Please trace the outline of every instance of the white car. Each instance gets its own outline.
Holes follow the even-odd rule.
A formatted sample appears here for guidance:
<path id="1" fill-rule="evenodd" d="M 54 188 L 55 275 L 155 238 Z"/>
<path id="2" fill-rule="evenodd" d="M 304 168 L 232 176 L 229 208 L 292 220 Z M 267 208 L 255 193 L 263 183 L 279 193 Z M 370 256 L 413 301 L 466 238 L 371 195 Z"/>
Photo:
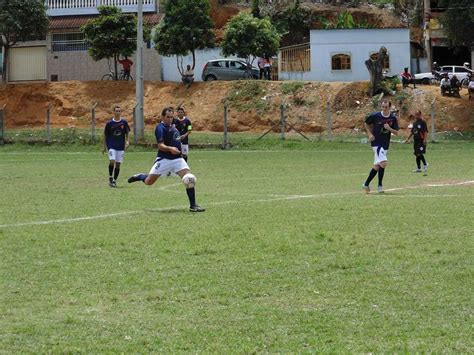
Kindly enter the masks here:
<path id="1" fill-rule="evenodd" d="M 462 82 L 464 79 L 468 80 L 468 73 L 472 74 L 473 71 L 462 66 L 450 65 L 442 66 L 440 72 L 444 72 L 449 74 L 450 79 L 454 74 L 457 76 L 458 80 Z M 415 74 L 415 81 L 422 84 L 430 84 L 433 78 L 435 79 L 434 75 L 430 72 L 426 72 L 428 73 L 423 73 Z"/>

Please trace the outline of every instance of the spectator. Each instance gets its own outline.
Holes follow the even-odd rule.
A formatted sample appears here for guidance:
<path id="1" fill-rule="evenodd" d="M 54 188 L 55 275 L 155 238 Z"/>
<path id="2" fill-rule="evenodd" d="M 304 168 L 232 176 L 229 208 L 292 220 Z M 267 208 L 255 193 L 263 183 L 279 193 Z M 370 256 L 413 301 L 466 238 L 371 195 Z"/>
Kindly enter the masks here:
<path id="1" fill-rule="evenodd" d="M 265 56 L 264 61 L 264 75 L 265 79 L 270 80 L 271 80 L 271 74 L 272 60 L 269 56 Z"/>
<path id="2" fill-rule="evenodd" d="M 408 71 L 408 67 L 405 67 L 403 73 L 401 73 L 402 83 L 403 88 L 409 87 L 407 86 L 412 83 L 413 83 L 413 88 L 416 88 L 415 82 L 413 77 L 412 76 Z"/>
<path id="3" fill-rule="evenodd" d="M 446 92 L 450 90 L 450 82 L 449 77 L 447 73 L 445 73 L 440 83 L 440 87 L 442 96 L 445 96 Z"/>
<path id="4" fill-rule="evenodd" d="M 468 86 L 468 91 L 469 99 L 474 98 L 474 77 L 472 76 L 471 76 Z"/>
<path id="5" fill-rule="evenodd" d="M 452 89 L 460 88 L 461 84 L 459 80 L 456 75 L 453 75 L 450 80 L 450 85 Z"/>
<path id="6" fill-rule="evenodd" d="M 119 59 L 118 61 L 122 66 L 124 74 L 124 78 L 127 80 L 131 79 L 130 78 L 131 68 L 133 64 L 133 60 L 132 62 L 126 55 L 123 60 Z"/>
<path id="7" fill-rule="evenodd" d="M 261 80 L 264 74 L 264 58 L 260 57 L 257 58 L 257 63 L 259 70 L 259 79 Z"/>
<path id="8" fill-rule="evenodd" d="M 192 70 L 190 65 L 187 65 L 187 70 L 183 72 L 182 79 L 183 83 L 188 85 L 186 86 L 189 86 L 194 80 L 194 71 Z"/>
<path id="9" fill-rule="evenodd" d="M 441 69 L 441 67 L 436 63 L 438 62 L 433 62 L 432 66 L 432 70 L 435 71 L 439 72 Z"/>

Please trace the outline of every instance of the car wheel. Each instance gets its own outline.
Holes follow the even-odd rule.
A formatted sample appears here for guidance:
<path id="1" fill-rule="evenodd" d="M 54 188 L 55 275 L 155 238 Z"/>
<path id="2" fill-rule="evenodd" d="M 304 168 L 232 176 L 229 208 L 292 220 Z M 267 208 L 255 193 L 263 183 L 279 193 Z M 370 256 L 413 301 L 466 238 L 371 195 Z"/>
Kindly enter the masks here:
<path id="1" fill-rule="evenodd" d="M 213 75 L 208 75 L 205 79 L 205 81 L 213 81 L 218 79 Z"/>
<path id="2" fill-rule="evenodd" d="M 421 84 L 425 85 L 429 85 L 430 83 L 430 79 L 428 78 L 424 78 L 421 80 Z"/>

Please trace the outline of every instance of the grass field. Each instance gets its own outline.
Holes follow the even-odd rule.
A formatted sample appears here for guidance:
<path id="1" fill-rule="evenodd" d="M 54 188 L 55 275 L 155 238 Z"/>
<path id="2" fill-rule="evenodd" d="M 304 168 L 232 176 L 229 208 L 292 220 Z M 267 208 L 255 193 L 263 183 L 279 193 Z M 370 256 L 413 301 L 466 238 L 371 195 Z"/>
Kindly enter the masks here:
<path id="1" fill-rule="evenodd" d="M 151 188 L 139 183 L 128 185 L 125 178 L 135 173 L 148 171 L 154 159 L 154 151 L 134 148 L 126 154 L 117 190 L 107 187 L 107 161 L 96 146 L 0 146 L 0 353 L 178 353 L 325 352 L 340 353 L 401 352 L 474 353 L 473 325 L 474 283 L 474 142 L 442 143 L 428 146 L 429 176 L 410 173 L 415 164 L 410 145 L 392 144 L 385 179 L 386 194 L 363 194 L 360 188 L 373 162 L 370 146 L 355 143 L 299 142 L 270 138 L 258 146 L 228 150 L 191 150 L 190 165 L 197 178 L 197 202 L 208 209 L 203 214 L 188 213 L 185 190 L 176 178 L 162 178 Z"/>

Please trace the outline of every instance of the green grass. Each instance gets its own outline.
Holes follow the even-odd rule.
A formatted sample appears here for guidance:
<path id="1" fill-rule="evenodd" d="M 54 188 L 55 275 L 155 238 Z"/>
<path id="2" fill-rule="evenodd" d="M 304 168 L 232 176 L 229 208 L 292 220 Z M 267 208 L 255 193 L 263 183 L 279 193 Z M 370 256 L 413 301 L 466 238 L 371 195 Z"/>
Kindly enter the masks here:
<path id="1" fill-rule="evenodd" d="M 198 214 L 188 213 L 185 190 L 176 178 L 162 178 L 153 186 L 126 183 L 126 178 L 135 172 L 148 171 L 154 159 L 154 151 L 135 147 L 126 154 L 117 190 L 107 187 L 107 161 L 96 146 L 52 146 L 0 145 L 0 353 L 177 353 L 325 352 L 340 353 L 401 352 L 470 353 L 474 352 L 473 325 L 474 184 L 455 185 L 474 179 L 474 143 L 453 142 L 428 145 L 429 175 L 412 174 L 414 160 L 410 145 L 392 144 L 385 180 L 386 193 L 365 195 L 359 190 L 373 161 L 370 147 L 357 143 L 304 142 L 266 137 L 253 145 L 249 142 L 231 150 L 191 150 L 190 165 L 198 178 L 197 199 L 208 211 Z"/>

